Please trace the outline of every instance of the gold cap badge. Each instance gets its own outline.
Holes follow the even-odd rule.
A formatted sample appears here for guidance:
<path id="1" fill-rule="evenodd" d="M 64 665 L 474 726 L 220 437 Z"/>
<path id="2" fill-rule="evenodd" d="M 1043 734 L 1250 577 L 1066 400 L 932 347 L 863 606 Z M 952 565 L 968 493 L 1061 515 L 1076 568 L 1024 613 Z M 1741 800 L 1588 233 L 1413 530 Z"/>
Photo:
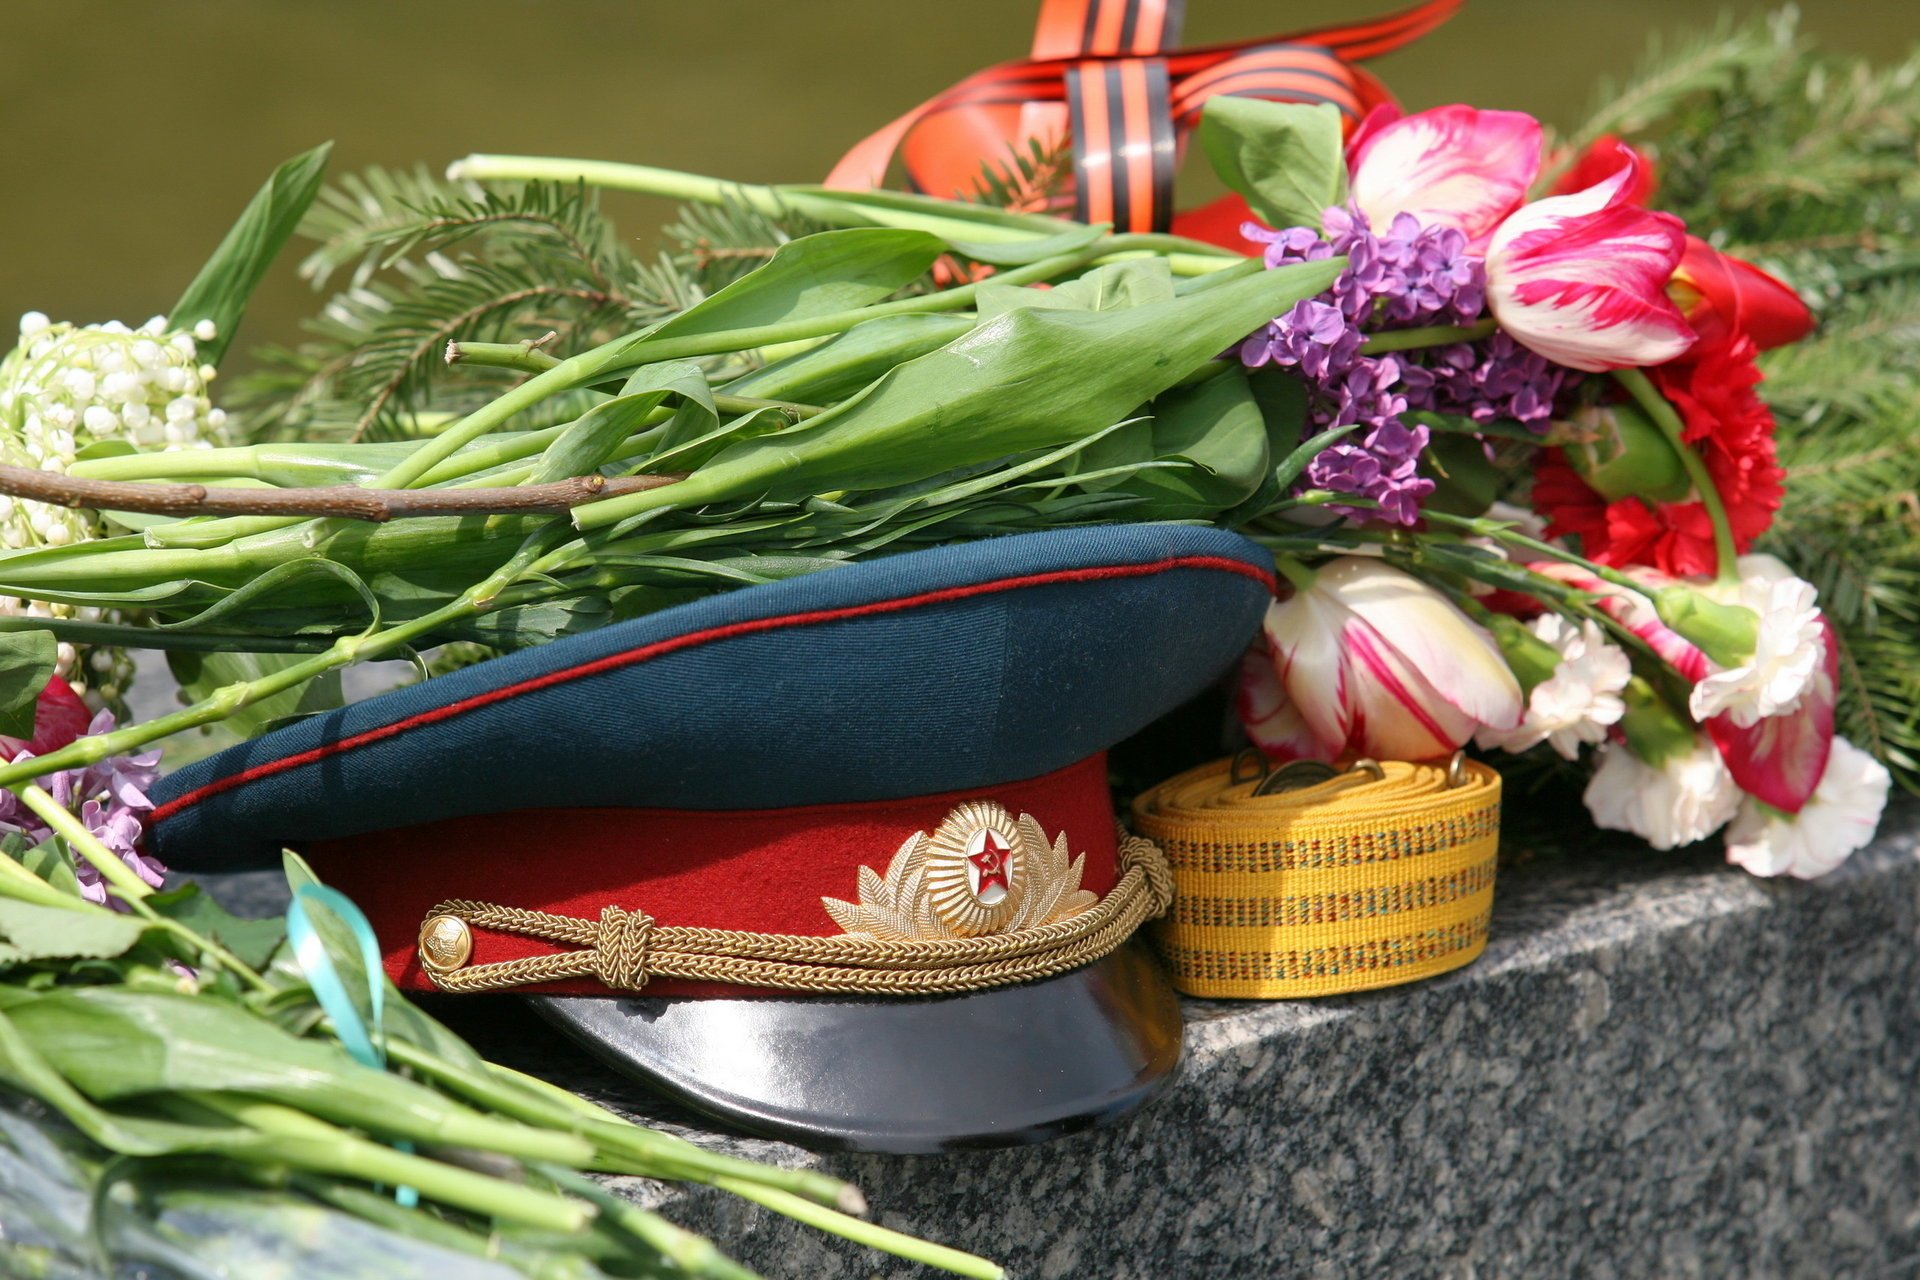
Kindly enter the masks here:
<path id="1" fill-rule="evenodd" d="M 1098 902 L 1096 895 L 1080 888 L 1085 856 L 1071 857 L 1064 833 L 1051 843 L 1033 817 L 1022 813 L 1017 822 L 1001 804 L 976 801 L 958 805 L 930 835 L 923 831 L 909 838 L 894 855 L 883 877 L 867 866 L 859 870 L 859 903 L 823 898 L 825 908 L 846 933 L 913 941 L 974 937 L 1037 927 L 1080 914 Z"/>
<path id="2" fill-rule="evenodd" d="M 430 972 L 446 973 L 462 968 L 470 958 L 472 950 L 471 932 L 466 922 L 453 915 L 444 914 L 431 917 L 422 924 L 418 946 L 422 963 Z"/>

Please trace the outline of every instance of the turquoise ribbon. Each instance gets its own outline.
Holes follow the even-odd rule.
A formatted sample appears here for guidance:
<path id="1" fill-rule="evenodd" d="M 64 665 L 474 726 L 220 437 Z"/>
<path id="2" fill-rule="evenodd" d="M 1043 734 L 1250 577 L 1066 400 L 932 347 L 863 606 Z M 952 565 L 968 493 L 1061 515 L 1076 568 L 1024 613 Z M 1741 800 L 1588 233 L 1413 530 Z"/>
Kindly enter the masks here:
<path id="1" fill-rule="evenodd" d="M 386 1065 L 384 1034 L 384 996 L 386 984 L 377 938 L 363 912 L 347 896 L 327 886 L 308 884 L 296 888 L 286 914 L 288 938 L 296 961 L 321 1009 L 330 1020 L 343 1047 L 361 1064 L 384 1071 Z M 348 928 L 358 949 L 366 980 L 370 1017 L 363 1017 L 323 936 L 308 914 L 308 901 L 325 908 Z M 418 1203 L 417 1189 L 401 1186 L 395 1190 L 395 1200 L 409 1209 Z M 396 1143 L 399 1150 L 411 1151 L 411 1143 Z"/>

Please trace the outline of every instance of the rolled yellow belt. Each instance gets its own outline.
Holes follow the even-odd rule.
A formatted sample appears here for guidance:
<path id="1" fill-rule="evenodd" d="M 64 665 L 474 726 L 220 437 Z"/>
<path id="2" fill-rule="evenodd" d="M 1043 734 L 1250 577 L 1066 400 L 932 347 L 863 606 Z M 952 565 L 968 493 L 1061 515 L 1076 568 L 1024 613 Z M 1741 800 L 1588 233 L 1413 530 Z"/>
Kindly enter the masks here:
<path id="1" fill-rule="evenodd" d="M 1204 997 L 1290 998 L 1345 993 L 1399 984 L 1457 969 L 1480 955 L 1487 941 L 1496 867 L 1501 789 L 1498 772 L 1457 756 L 1452 765 L 1365 762 L 1346 773 L 1294 789 L 1255 793 L 1272 782 L 1260 776 L 1236 778 L 1232 759 L 1201 766 L 1144 793 L 1133 802 L 1134 829 L 1161 846 L 1173 871 L 1174 904 L 1154 930 L 1180 991 Z"/>

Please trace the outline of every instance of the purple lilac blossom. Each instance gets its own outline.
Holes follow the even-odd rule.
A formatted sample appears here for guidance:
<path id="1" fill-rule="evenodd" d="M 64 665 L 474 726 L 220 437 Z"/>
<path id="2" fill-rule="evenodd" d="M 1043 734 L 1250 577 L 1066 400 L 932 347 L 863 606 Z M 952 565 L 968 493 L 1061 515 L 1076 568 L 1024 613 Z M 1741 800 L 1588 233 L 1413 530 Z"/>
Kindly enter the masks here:
<path id="1" fill-rule="evenodd" d="M 1361 212 L 1334 206 L 1324 214 L 1325 236 L 1305 226 L 1273 230 L 1249 222 L 1242 230 L 1247 239 L 1266 244 L 1263 257 L 1268 268 L 1345 254 L 1350 264 L 1326 293 L 1300 303 L 1241 344 L 1238 355 L 1249 368 L 1271 364 L 1296 371 L 1312 390 L 1307 436 L 1348 424 L 1359 430 L 1318 454 L 1303 475 L 1305 485 L 1368 498 L 1379 510 L 1334 506 L 1333 512 L 1411 526 L 1434 483 L 1418 473 L 1418 462 L 1430 439 L 1427 427 L 1403 420 L 1410 409 L 1469 414 L 1479 421 L 1510 415 L 1532 424 L 1548 414 L 1562 374 L 1499 334 L 1482 350 L 1466 344 L 1444 348 L 1433 369 L 1411 354 L 1368 356 L 1360 352 L 1368 330 L 1470 324 L 1485 308 L 1484 263 L 1468 253 L 1465 235 L 1450 227 L 1423 228 L 1410 214 L 1398 214 L 1384 233 L 1374 233 Z"/>
<path id="2" fill-rule="evenodd" d="M 1557 397 L 1578 375 L 1519 344 L 1504 332 L 1497 332 L 1481 344 L 1453 344 L 1429 351 L 1418 379 L 1409 378 L 1407 392 L 1415 408 L 1469 417 L 1482 424 L 1502 419 L 1516 421 L 1536 431 L 1545 431 Z"/>
<path id="3" fill-rule="evenodd" d="M 158 889 L 164 881 L 165 867 L 140 849 L 146 818 L 153 806 L 148 794 L 158 776 L 159 750 L 137 755 L 113 757 L 80 769 L 56 772 L 40 782 L 57 804 L 75 813 L 83 825 L 147 883 Z M 34 847 L 50 839 L 53 833 L 14 792 L 0 790 L 0 834 L 19 833 Z M 107 888 L 98 871 L 86 859 L 75 857 L 74 869 L 85 898 L 104 905 L 108 900 Z M 97 713 L 87 731 L 90 736 L 112 731 L 116 723 L 111 711 Z M 22 751 L 16 759 L 32 758 L 31 751 Z"/>

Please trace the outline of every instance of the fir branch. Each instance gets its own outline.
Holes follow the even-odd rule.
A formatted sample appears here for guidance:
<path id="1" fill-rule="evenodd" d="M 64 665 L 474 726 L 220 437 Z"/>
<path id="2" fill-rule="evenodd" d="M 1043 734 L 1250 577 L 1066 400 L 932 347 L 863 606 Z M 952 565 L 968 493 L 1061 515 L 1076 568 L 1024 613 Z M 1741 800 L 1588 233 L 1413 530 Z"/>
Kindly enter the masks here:
<path id="1" fill-rule="evenodd" d="M 1005 159 L 984 161 L 971 197 L 974 201 L 1022 213 L 1055 213 L 1071 209 L 1073 202 L 1070 189 L 1075 172 L 1070 138 L 1064 133 L 1049 140 L 1029 136 L 1023 144 L 1007 143 Z"/>

